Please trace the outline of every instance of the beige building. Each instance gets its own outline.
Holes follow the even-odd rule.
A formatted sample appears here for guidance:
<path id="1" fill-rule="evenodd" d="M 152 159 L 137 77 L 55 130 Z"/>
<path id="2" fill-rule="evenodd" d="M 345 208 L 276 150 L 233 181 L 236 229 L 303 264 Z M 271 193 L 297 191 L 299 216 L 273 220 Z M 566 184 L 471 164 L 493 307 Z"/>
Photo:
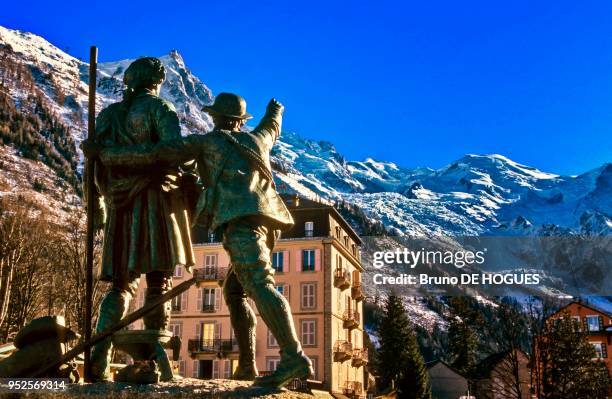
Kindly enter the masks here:
<path id="1" fill-rule="evenodd" d="M 296 329 L 306 354 L 312 359 L 315 373 L 314 379 L 320 381 L 326 390 L 355 398 L 365 396 L 364 379 L 364 367 L 369 360 L 364 345 L 364 328 L 363 324 L 360 249 L 361 240 L 348 224 L 332 206 L 309 200 L 286 196 L 285 200 L 296 222 L 292 230 L 285 233 L 274 249 L 273 262 L 277 287 L 287 298 L 292 308 Z M 228 269 L 229 257 L 214 237 L 194 237 L 199 243 L 194 245 L 198 268 L 204 276 L 203 281 L 172 301 L 172 318 L 169 329 L 182 339 L 180 359 L 176 364 L 177 370 L 183 376 L 207 379 L 212 378 L 229 378 L 237 364 L 238 355 L 227 307 L 224 302 L 220 283 Z M 260 373 L 272 372 L 280 360 L 276 341 L 258 315 L 256 351 L 256 360 Z M 191 276 L 178 267 L 175 273 L 175 285 Z M 142 305 L 144 301 L 144 283 L 136 294 L 134 305 Z M 135 327 L 143 329 L 141 320 Z"/>

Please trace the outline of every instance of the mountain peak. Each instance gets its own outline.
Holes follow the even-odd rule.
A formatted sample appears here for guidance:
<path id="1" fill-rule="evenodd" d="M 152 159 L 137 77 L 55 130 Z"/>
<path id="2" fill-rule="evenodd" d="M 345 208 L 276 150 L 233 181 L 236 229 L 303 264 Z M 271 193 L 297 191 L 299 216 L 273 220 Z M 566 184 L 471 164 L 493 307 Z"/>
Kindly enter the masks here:
<path id="1" fill-rule="evenodd" d="M 184 65 L 184 60 L 182 56 L 177 49 L 173 49 L 169 52 L 168 56 L 172 59 L 175 60 L 178 64 L 183 65 Z"/>

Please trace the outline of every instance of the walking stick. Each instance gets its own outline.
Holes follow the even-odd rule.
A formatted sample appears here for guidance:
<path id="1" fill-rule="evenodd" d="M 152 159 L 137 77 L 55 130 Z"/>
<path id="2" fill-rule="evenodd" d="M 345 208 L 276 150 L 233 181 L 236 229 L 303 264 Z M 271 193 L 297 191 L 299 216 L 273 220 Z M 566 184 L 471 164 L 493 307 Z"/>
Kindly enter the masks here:
<path id="1" fill-rule="evenodd" d="M 89 157 L 86 161 L 87 172 L 86 177 L 87 205 L 87 232 L 86 255 L 86 284 L 84 340 L 90 341 L 92 333 L 92 319 L 93 273 L 94 239 L 94 212 L 96 204 L 96 194 L 94 184 L 94 157 Z M 95 137 L 95 110 L 96 88 L 97 54 L 97 46 L 91 46 L 90 51 L 89 78 L 88 119 L 88 140 L 94 141 Z M 91 372 L 91 364 L 90 351 L 86 350 L 84 356 L 84 377 L 85 381 L 90 382 L 92 377 Z"/>

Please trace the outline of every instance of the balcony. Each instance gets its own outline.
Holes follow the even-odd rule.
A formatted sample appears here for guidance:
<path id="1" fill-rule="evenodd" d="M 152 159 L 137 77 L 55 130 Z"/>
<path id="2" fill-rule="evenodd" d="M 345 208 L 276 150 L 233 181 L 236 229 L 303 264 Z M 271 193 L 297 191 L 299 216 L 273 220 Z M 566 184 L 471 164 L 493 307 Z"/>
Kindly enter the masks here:
<path id="1" fill-rule="evenodd" d="M 238 350 L 237 344 L 234 340 L 214 339 L 209 340 L 195 339 L 188 339 L 188 350 L 192 356 L 199 353 L 209 353 L 213 354 L 222 353 L 237 352 Z"/>
<path id="2" fill-rule="evenodd" d="M 361 301 L 364 299 L 364 295 L 362 287 L 361 282 L 355 281 L 357 282 L 353 282 L 353 284 L 351 288 L 351 294 L 352 298 L 356 301 Z"/>
<path id="3" fill-rule="evenodd" d="M 194 269 L 194 276 L 200 281 L 220 281 L 224 280 L 227 274 L 227 268 L 214 266 L 206 266 L 208 267 L 198 268 Z"/>
<path id="4" fill-rule="evenodd" d="M 350 275 L 346 269 L 344 268 L 337 268 L 334 272 L 334 286 L 342 290 L 343 290 L 349 287 L 351 283 Z"/>
<path id="5" fill-rule="evenodd" d="M 366 365 L 368 362 L 368 353 L 367 349 L 354 348 L 352 355 L 352 367 L 360 367 Z"/>
<path id="6" fill-rule="evenodd" d="M 214 313 L 216 310 L 216 308 L 214 304 L 202 304 L 202 307 L 201 312 L 204 313 Z"/>
<path id="7" fill-rule="evenodd" d="M 353 352 L 352 345 L 349 341 L 339 340 L 334 345 L 333 351 L 334 357 L 334 361 L 338 362 L 342 362 L 351 358 Z"/>
<path id="8" fill-rule="evenodd" d="M 344 395 L 352 399 L 356 399 L 364 397 L 363 396 L 363 388 L 361 382 L 353 381 L 348 381 L 343 385 L 342 390 Z"/>
<path id="9" fill-rule="evenodd" d="M 343 327 L 346 329 L 353 329 L 359 326 L 360 322 L 360 315 L 357 311 L 349 309 L 344 312 L 343 319 Z"/>

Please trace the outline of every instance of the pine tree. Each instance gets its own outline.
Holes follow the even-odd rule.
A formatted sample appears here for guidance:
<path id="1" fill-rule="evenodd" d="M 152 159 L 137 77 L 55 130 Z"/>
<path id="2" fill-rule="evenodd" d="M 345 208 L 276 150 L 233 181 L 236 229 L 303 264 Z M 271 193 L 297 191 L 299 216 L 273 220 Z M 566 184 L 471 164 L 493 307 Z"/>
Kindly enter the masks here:
<path id="1" fill-rule="evenodd" d="M 451 298 L 450 305 L 454 316 L 451 321 L 448 332 L 449 351 L 451 359 L 451 365 L 458 370 L 466 374 L 472 372 L 477 361 L 478 341 L 478 337 L 475 331 L 475 327 L 481 322 L 476 314 L 470 307 L 467 299 L 463 297 Z"/>
<path id="2" fill-rule="evenodd" d="M 392 294 L 387 299 L 385 303 L 385 312 L 378 326 L 378 332 L 380 340 L 380 349 L 378 353 L 376 365 L 382 387 L 396 386 L 398 391 L 398 399 L 431 399 L 431 395 L 427 371 L 417 343 L 416 335 L 407 317 L 406 312 L 400 298 Z"/>
<path id="3" fill-rule="evenodd" d="M 544 332 L 539 349 L 539 359 L 546 359 L 546 365 L 542 371 L 544 398 L 549 399 L 605 399 L 610 389 L 610 377 L 604 363 L 595 360 L 595 351 L 593 347 L 587 340 L 587 334 L 581 330 L 580 323 L 573 319 L 567 314 L 549 324 Z"/>

